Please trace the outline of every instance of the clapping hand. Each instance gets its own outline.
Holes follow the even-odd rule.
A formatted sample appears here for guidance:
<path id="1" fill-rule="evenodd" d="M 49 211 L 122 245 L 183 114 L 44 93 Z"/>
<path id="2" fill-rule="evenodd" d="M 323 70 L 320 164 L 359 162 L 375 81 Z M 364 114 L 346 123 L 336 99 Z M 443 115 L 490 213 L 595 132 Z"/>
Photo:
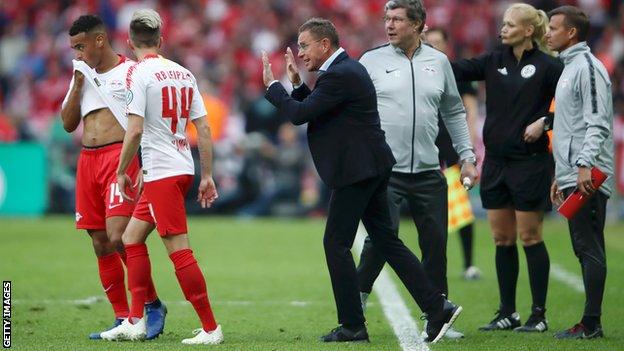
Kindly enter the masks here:
<path id="1" fill-rule="evenodd" d="M 301 80 L 298 68 L 295 62 L 294 56 L 289 46 L 286 50 L 285 58 L 286 62 L 286 69 L 288 77 L 291 83 L 295 86 L 301 85 Z"/>
<path id="2" fill-rule="evenodd" d="M 273 81 L 275 80 L 269 60 L 268 55 L 266 51 L 262 51 L 263 74 L 263 79 L 264 85 L 268 88 L 269 84 Z"/>

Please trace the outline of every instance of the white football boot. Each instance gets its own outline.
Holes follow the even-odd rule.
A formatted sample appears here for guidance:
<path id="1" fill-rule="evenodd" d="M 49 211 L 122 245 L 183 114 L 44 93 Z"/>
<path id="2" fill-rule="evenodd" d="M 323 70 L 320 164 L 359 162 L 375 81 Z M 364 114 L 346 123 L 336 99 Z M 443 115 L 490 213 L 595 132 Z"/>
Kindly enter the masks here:
<path id="1" fill-rule="evenodd" d="M 200 328 L 193 331 L 194 334 L 196 334 L 195 337 L 182 340 L 182 344 L 203 344 L 214 345 L 222 343 L 224 340 L 224 338 L 221 327 L 219 324 L 216 329 L 210 332 L 207 332 Z"/>
<path id="2" fill-rule="evenodd" d="M 145 318 L 141 318 L 138 322 L 134 324 L 130 323 L 128 319 L 124 319 L 120 325 L 114 328 L 107 331 L 101 333 L 100 335 L 102 339 L 112 341 L 119 341 L 128 340 L 133 341 L 144 340 L 146 336 L 147 330 L 146 325 Z"/>

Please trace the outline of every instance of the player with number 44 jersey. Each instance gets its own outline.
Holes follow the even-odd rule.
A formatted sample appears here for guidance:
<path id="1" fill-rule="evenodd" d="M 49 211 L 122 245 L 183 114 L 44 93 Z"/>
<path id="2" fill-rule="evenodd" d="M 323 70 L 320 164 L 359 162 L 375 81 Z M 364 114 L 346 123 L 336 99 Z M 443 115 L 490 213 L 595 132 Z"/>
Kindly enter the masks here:
<path id="1" fill-rule="evenodd" d="M 176 63 L 156 54 L 147 54 L 142 60 L 130 68 L 127 75 L 126 83 L 128 88 L 127 109 L 128 114 L 145 117 L 144 131 L 141 143 L 144 181 L 148 182 L 179 175 L 194 175 L 194 169 L 193 161 L 185 130 L 188 122 L 206 116 L 207 112 L 204 105 L 194 76 L 187 69 Z"/>
<path id="2" fill-rule="evenodd" d="M 206 111 L 194 76 L 182 66 L 157 54 L 162 43 L 161 30 L 162 22 L 158 13 L 150 9 L 135 11 L 130 24 L 129 43 L 139 62 L 128 70 L 126 81 L 128 126 L 124 139 L 117 175 L 117 180 L 123 197 L 132 200 L 127 194 L 132 184 L 127 172 L 129 165 L 141 144 L 144 176 L 144 188 L 129 224 L 122 237 L 128 257 L 128 284 L 132 299 L 129 316 L 120 326 L 102 334 L 102 338 L 109 340 L 139 340 L 145 338 L 146 330 L 142 307 L 151 269 L 145 240 L 155 227 L 160 235 L 175 269 L 176 276 L 186 298 L 193 306 L 202 324 L 194 337 L 182 340 L 183 344 L 217 344 L 223 342 L 223 334 L 213 315 L 208 298 L 205 280 L 189 245 L 184 199 L 193 182 L 194 166 L 185 132 L 188 121 L 194 123 L 198 133 L 198 143 L 201 165 L 201 178 L 197 199 L 204 208 L 210 206 L 217 198 L 211 167 L 212 160 L 210 132 L 206 118 Z"/>

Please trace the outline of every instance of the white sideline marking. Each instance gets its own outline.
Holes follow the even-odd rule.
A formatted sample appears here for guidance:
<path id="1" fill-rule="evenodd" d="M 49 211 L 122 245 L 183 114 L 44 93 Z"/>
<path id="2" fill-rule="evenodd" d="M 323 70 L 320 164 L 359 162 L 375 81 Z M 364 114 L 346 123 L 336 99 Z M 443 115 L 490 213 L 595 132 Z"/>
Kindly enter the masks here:
<path id="1" fill-rule="evenodd" d="M 211 300 L 211 304 L 218 305 L 240 306 L 261 305 L 273 306 L 274 305 L 283 306 L 287 305 L 295 307 L 310 307 L 328 305 L 328 302 L 318 301 L 305 301 L 297 300 L 293 301 L 281 300 L 264 300 L 256 301 L 234 300 Z M 82 299 L 14 299 L 13 303 L 18 305 L 23 304 L 41 304 L 45 305 L 52 304 L 86 306 L 94 305 L 98 303 L 107 303 L 107 302 L 104 296 L 92 296 Z M 185 305 L 190 303 L 185 300 L 163 300 L 164 303 L 168 305 Z"/>
<path id="2" fill-rule="evenodd" d="M 555 279 L 567 285 L 578 292 L 585 293 L 584 286 L 582 278 L 575 274 L 565 269 L 561 266 L 555 263 L 551 263 L 550 271 L 550 275 Z"/>
<path id="3" fill-rule="evenodd" d="M 374 285 L 374 289 L 377 297 L 382 307 L 384 313 L 398 339 L 401 348 L 405 351 L 428 351 L 429 348 L 422 338 L 418 327 L 411 315 L 388 272 L 385 267 L 381 272 Z M 363 226 L 360 224 L 353 247 L 354 252 L 358 255 L 361 253 L 366 232 Z"/>

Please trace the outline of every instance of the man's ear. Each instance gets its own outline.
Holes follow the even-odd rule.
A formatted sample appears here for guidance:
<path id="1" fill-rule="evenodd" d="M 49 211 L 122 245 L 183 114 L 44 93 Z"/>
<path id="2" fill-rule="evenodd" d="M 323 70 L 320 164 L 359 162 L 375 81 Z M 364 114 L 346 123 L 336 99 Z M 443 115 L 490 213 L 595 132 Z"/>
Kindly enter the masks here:
<path id="1" fill-rule="evenodd" d="M 414 30 L 414 32 L 418 32 L 420 27 L 421 27 L 422 23 L 423 22 L 418 20 L 414 22 L 413 32 Z"/>
<path id="2" fill-rule="evenodd" d="M 330 38 L 323 38 L 321 41 L 321 42 L 325 48 L 325 44 L 327 48 L 328 49 L 324 49 L 325 52 L 329 51 L 331 49 L 332 45 L 329 39 Z"/>
<path id="3" fill-rule="evenodd" d="M 127 44 L 129 48 L 133 51 L 135 50 L 135 48 L 130 39 L 127 39 Z"/>
<path id="4" fill-rule="evenodd" d="M 568 28 L 568 37 L 569 39 L 573 39 L 577 37 L 578 36 L 578 32 L 577 28 L 573 27 L 572 26 L 569 30 Z"/>
<path id="5" fill-rule="evenodd" d="M 104 34 L 102 33 L 98 33 L 95 39 L 96 47 L 98 48 L 102 48 L 104 45 L 106 38 Z"/>
<path id="6" fill-rule="evenodd" d="M 164 37 L 160 36 L 158 44 L 158 48 L 160 49 L 163 42 L 163 38 Z"/>

